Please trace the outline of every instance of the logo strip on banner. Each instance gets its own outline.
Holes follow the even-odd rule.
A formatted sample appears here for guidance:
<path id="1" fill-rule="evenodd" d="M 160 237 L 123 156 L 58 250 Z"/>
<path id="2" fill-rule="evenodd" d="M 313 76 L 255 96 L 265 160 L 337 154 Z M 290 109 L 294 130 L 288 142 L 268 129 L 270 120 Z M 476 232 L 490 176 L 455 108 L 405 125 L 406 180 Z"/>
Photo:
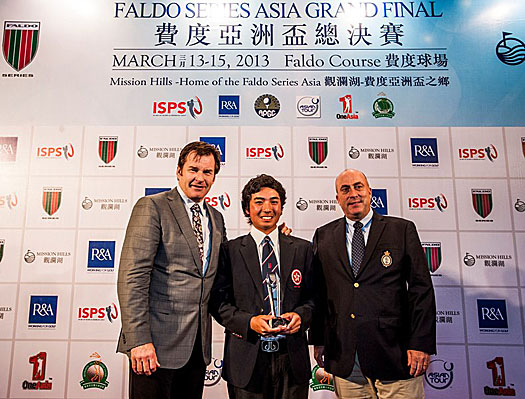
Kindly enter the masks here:
<path id="1" fill-rule="evenodd" d="M 308 137 L 309 149 L 309 154 L 312 160 L 318 165 L 324 162 L 327 156 L 328 152 L 328 138 L 318 137 Z"/>
<path id="2" fill-rule="evenodd" d="M 423 241 L 422 246 L 424 250 L 429 270 L 432 273 L 436 272 L 439 267 L 440 267 L 442 259 L 441 247 L 441 243 L 437 242 L 431 242 L 425 243 Z"/>
<path id="3" fill-rule="evenodd" d="M 18 22 L 6 21 L 4 25 L 3 50 L 3 54 L 5 59 L 10 66 L 14 68 L 18 72 L 30 64 L 36 54 L 38 46 L 40 23 L 38 22 Z"/>

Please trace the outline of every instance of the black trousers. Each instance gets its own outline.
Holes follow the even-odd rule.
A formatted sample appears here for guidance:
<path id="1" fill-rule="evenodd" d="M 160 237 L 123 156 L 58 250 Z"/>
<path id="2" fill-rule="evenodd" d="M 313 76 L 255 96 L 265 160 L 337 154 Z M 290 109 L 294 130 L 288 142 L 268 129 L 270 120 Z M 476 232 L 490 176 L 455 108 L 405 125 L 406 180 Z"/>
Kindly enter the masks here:
<path id="1" fill-rule="evenodd" d="M 139 375 L 133 372 L 130 361 L 129 395 L 129 399 L 202 399 L 206 366 L 203 359 L 203 354 L 200 334 L 197 334 L 196 341 L 190 358 L 186 365 L 179 369 L 173 369 L 159 368 L 151 376 L 143 375 Z"/>
<path id="2" fill-rule="evenodd" d="M 228 391 L 230 399 L 308 399 L 308 381 L 301 383 L 296 382 L 291 369 L 290 359 L 287 352 L 267 353 L 260 351 L 257 358 L 253 374 L 247 386 L 243 388 L 237 387 L 228 382 Z"/>

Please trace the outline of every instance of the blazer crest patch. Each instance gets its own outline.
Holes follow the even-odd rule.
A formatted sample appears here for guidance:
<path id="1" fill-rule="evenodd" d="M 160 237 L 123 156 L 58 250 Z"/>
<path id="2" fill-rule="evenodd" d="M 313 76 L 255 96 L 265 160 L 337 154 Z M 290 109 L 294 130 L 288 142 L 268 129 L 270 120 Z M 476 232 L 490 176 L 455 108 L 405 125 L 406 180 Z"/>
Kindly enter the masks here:
<path id="1" fill-rule="evenodd" d="M 391 266 L 393 261 L 389 251 L 387 250 L 388 251 L 384 251 L 384 253 L 381 258 L 381 262 L 384 267 L 388 267 Z"/>
<path id="2" fill-rule="evenodd" d="M 301 284 L 302 278 L 302 274 L 300 270 L 296 268 L 292 271 L 291 276 L 293 283 L 297 286 L 299 286 Z"/>

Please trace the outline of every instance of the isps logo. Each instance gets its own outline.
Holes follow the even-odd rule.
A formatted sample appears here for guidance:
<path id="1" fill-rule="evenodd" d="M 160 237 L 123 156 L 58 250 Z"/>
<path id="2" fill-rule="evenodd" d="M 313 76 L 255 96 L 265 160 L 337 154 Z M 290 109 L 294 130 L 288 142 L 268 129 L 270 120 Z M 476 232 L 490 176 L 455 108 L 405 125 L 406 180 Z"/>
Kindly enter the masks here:
<path id="1" fill-rule="evenodd" d="M 153 102 L 153 116 L 185 116 L 188 112 L 194 120 L 202 113 L 203 109 L 202 103 L 198 96 L 194 96 L 196 97 L 189 100 L 177 102 L 173 101 L 158 101 Z"/>
<path id="2" fill-rule="evenodd" d="M 205 202 L 209 204 L 211 206 L 215 208 L 219 207 L 223 210 L 225 210 L 231 206 L 231 200 L 227 192 L 221 193 L 223 194 L 207 197 L 205 197 Z"/>
<path id="3" fill-rule="evenodd" d="M 448 206 L 448 202 L 444 194 L 440 193 L 437 197 L 408 197 L 408 205 L 410 210 L 438 210 L 443 213 Z"/>
<path id="4" fill-rule="evenodd" d="M 37 148 L 37 157 L 39 158 L 56 159 L 64 157 L 67 161 L 75 155 L 74 147 L 70 142 L 64 146 L 43 146 Z"/>
<path id="5" fill-rule="evenodd" d="M 111 303 L 111 305 L 104 307 L 78 307 L 78 320 L 83 320 L 100 321 L 107 320 L 111 323 L 118 318 L 119 313 L 117 307 L 115 303 Z"/>
<path id="6" fill-rule="evenodd" d="M 284 149 L 278 142 L 275 146 L 269 147 L 250 147 L 246 148 L 246 159 L 274 159 L 278 161 L 284 157 Z"/>
<path id="7" fill-rule="evenodd" d="M 498 152 L 496 148 L 492 143 L 486 147 L 482 148 L 459 148 L 458 150 L 459 160 L 484 160 L 488 159 L 489 161 L 494 162 L 498 157 Z"/>
<path id="8" fill-rule="evenodd" d="M 11 210 L 15 208 L 18 204 L 18 199 L 17 195 L 14 191 L 13 193 L 0 195 L 0 209 L 6 208 Z"/>

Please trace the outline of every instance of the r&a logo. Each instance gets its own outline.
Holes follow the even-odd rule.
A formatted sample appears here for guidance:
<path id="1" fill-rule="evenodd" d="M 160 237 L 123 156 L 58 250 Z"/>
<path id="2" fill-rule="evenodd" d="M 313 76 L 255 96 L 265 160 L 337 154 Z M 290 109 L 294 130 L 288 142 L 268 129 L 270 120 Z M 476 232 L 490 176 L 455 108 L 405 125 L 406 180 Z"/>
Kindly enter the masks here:
<path id="1" fill-rule="evenodd" d="M 225 164 L 225 158 L 226 150 L 225 146 L 226 138 L 224 137 L 200 137 L 200 141 L 202 141 L 212 145 L 216 148 L 220 155 L 221 164 Z"/>
<path id="2" fill-rule="evenodd" d="M 29 328 L 38 327 L 47 327 L 54 328 L 56 325 L 57 310 L 58 296 L 37 296 L 31 295 L 30 299 L 29 316 Z"/>
<path id="3" fill-rule="evenodd" d="M 114 269 L 115 245 L 115 241 L 89 241 L 88 254 L 88 269 L 97 268 Z"/>
<path id="4" fill-rule="evenodd" d="M 438 148 L 437 143 L 437 138 L 410 138 L 411 148 L 411 154 L 412 166 L 428 166 L 435 167 L 439 166 Z"/>
<path id="5" fill-rule="evenodd" d="M 16 162 L 18 137 L 0 137 L 0 162 Z"/>
<path id="6" fill-rule="evenodd" d="M 239 117 L 240 113 L 240 99 L 239 95 L 219 95 L 218 111 L 219 117 Z"/>
<path id="7" fill-rule="evenodd" d="M 373 210 L 382 215 L 388 215 L 387 190 L 385 189 L 372 189 L 371 206 Z"/>
<path id="8" fill-rule="evenodd" d="M 481 332 L 490 332 L 495 329 L 499 332 L 508 332 L 508 324 L 506 302 L 504 299 L 477 299 L 478 317 L 478 322 Z M 497 329 L 506 329 L 506 331 L 500 331 Z"/>

